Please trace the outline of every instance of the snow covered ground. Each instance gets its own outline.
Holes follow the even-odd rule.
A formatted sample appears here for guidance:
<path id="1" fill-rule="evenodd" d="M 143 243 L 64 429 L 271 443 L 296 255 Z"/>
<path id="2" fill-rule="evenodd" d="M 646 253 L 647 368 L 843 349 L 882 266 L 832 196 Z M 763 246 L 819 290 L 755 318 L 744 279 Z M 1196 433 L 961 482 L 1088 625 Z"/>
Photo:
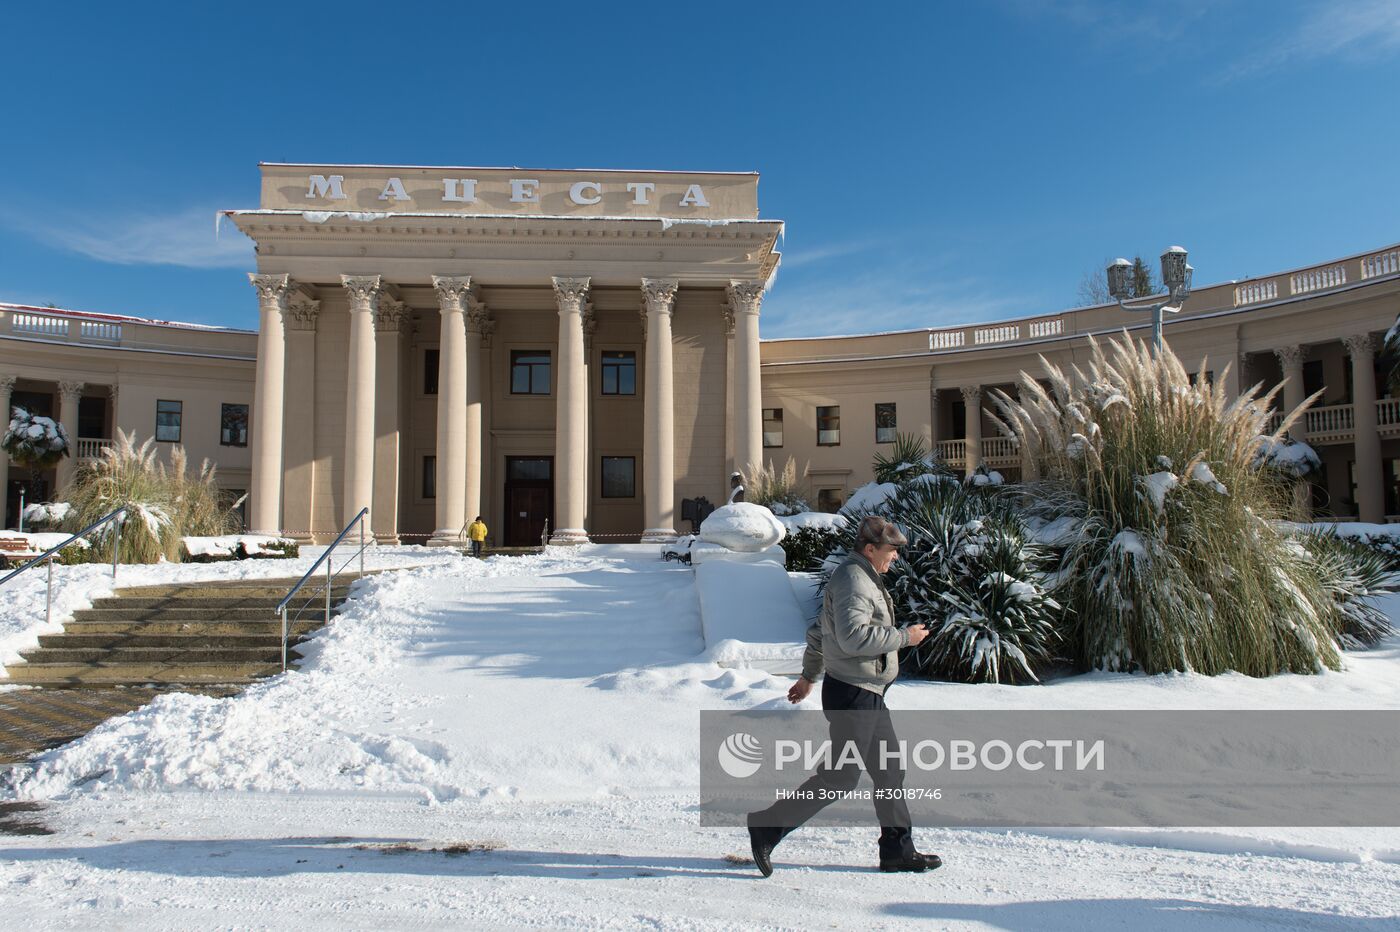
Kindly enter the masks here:
<path id="1" fill-rule="evenodd" d="M 706 662 L 693 572 L 657 559 L 655 547 L 589 547 L 480 562 L 416 548 L 385 548 L 375 559 L 420 566 L 362 582 L 343 616 L 306 646 L 304 668 L 225 700 L 170 694 L 13 775 L 4 797 L 44 800 L 52 836 L 0 838 L 0 927 L 104 927 L 495 928 L 509 927 L 726 928 L 898 927 L 1050 929 L 1209 927 L 1393 928 L 1400 915 L 1400 831 L 1389 829 L 919 831 L 920 847 L 944 854 L 946 866 L 925 876 L 877 874 L 873 829 L 815 829 L 797 833 L 777 850 L 778 873 L 769 880 L 723 856 L 748 853 L 742 831 L 697 828 L 697 709 L 783 707 L 788 678 Z M 889 694 L 895 708 L 1400 708 L 1400 641 L 1349 656 L 1345 673 L 1274 678 L 1094 675 L 1023 688 L 901 682 Z M 151 569 L 152 576 L 289 575 L 293 560 Z M 67 567 L 75 607 L 106 583 Z M 4 615 L 34 614 L 35 592 L 14 596 Z M 10 622 L 12 642 L 24 637 L 23 624 Z"/>

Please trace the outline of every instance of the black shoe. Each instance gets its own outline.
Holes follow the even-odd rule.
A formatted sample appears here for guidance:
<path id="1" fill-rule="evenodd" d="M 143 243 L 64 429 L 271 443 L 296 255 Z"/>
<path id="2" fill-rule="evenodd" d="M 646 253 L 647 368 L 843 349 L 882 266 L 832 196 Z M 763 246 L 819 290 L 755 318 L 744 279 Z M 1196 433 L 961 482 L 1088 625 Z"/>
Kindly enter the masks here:
<path id="1" fill-rule="evenodd" d="M 748 828 L 751 844 L 751 849 L 754 861 L 763 877 L 768 877 L 772 875 L 771 853 L 777 842 L 781 837 L 775 829 L 767 827 L 757 827 L 750 824 Z"/>
<path id="2" fill-rule="evenodd" d="M 912 854 L 895 858 L 881 858 L 879 867 L 882 872 L 921 872 L 936 869 L 942 865 L 942 860 L 938 855 L 913 852 Z"/>

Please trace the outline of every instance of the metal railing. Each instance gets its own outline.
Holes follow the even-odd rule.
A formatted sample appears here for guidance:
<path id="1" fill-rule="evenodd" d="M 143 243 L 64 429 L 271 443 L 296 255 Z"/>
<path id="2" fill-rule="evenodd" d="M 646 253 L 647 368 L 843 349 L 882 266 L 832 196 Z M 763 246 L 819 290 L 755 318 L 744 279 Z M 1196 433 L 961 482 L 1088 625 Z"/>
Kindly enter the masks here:
<path id="1" fill-rule="evenodd" d="M 122 506 L 95 522 L 0 578 L 0 587 L 39 563 L 47 563 L 46 624 L 52 624 L 53 560 L 60 551 L 74 542 L 84 538 L 109 522 L 124 516 L 128 506 Z M 114 531 L 112 570 L 112 579 L 116 580 L 120 544 L 121 520 L 116 520 Z"/>
<path id="2" fill-rule="evenodd" d="M 281 617 L 281 647 L 282 671 L 286 671 L 289 634 L 289 620 L 288 611 L 290 604 L 322 564 L 326 564 L 326 574 L 324 586 L 324 623 L 328 625 L 331 619 L 333 578 L 358 556 L 359 560 L 358 577 L 364 578 L 364 556 L 366 548 L 365 520 L 370 508 L 365 507 L 350 521 L 276 607 L 275 611 Z M 333 569 L 332 553 L 357 524 L 359 528 L 359 548 L 338 570 Z M 318 587 L 291 617 L 293 623 L 316 598 L 319 591 Z"/>

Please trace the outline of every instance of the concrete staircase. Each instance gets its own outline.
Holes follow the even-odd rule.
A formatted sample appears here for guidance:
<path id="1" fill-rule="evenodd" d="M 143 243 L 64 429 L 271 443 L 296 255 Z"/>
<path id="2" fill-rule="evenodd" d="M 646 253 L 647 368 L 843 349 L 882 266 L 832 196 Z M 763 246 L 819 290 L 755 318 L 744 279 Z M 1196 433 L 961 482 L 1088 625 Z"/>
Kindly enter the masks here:
<path id="1" fill-rule="evenodd" d="M 22 652 L 25 662 L 8 666 L 9 683 L 50 687 L 89 687 L 242 684 L 281 672 L 281 623 L 274 607 L 297 580 L 278 579 L 155 586 L 118 590 L 115 596 L 96 600 L 91 609 L 79 610 L 61 634 L 40 636 L 40 647 Z M 290 627 L 293 644 L 324 624 L 324 590 Z M 350 580 L 338 581 L 331 591 L 332 614 L 348 594 Z M 294 602 L 294 609 L 313 595 L 310 582 Z M 297 654 L 289 649 L 289 666 Z"/>

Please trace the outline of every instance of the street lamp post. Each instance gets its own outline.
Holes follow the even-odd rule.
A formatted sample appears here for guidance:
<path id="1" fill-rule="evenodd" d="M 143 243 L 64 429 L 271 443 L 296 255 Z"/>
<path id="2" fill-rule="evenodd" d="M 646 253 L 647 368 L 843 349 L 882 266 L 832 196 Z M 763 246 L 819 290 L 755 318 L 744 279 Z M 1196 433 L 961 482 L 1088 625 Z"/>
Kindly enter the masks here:
<path id="1" fill-rule="evenodd" d="M 1187 263 L 1187 250 L 1178 246 L 1168 247 L 1161 257 L 1162 280 L 1169 290 L 1167 295 L 1151 296 L 1146 303 L 1133 304 L 1127 303 L 1136 297 L 1130 293 L 1129 285 L 1132 263 L 1122 258 L 1117 259 L 1106 268 L 1109 292 L 1124 310 L 1142 312 L 1147 312 L 1151 315 L 1154 352 L 1161 350 L 1163 312 L 1178 313 L 1186 297 L 1190 294 L 1193 268 Z"/>

